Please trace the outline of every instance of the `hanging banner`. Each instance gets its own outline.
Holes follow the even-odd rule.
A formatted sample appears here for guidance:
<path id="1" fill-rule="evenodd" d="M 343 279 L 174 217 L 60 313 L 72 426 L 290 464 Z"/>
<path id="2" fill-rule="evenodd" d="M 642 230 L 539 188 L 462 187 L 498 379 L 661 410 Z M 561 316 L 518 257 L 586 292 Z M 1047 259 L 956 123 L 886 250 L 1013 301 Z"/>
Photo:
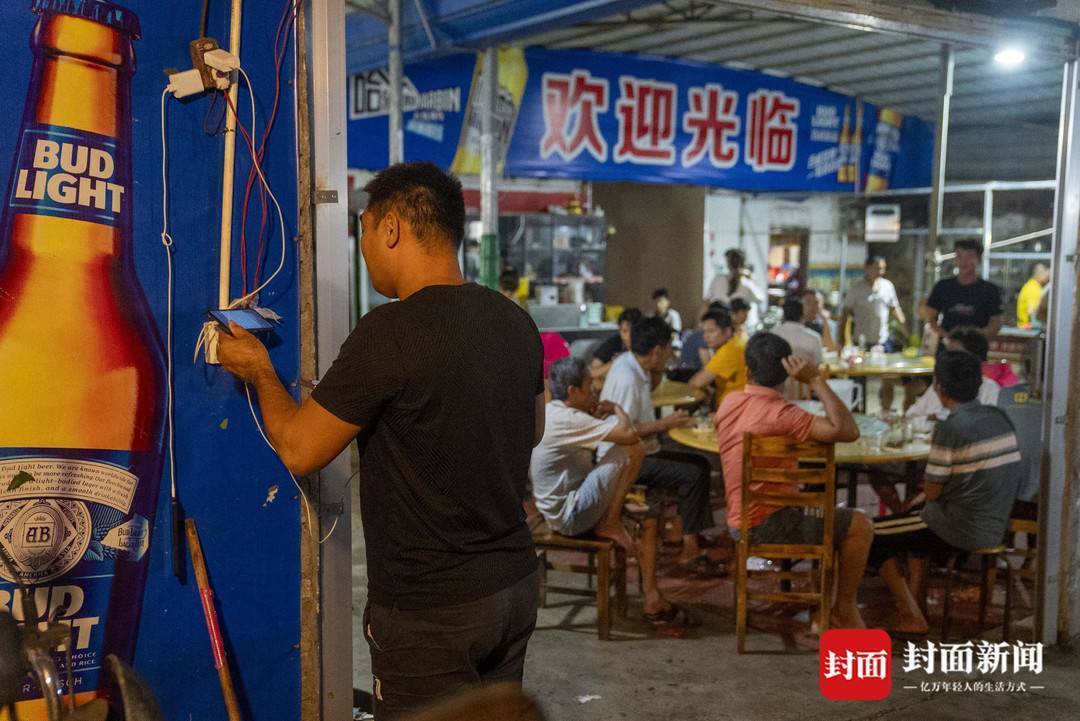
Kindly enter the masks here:
<path id="1" fill-rule="evenodd" d="M 835 92 L 785 78 L 710 64 L 601 52 L 531 48 L 520 54 L 500 52 L 499 129 L 512 128 L 501 166 L 508 177 L 552 177 L 585 180 L 692 184 L 751 191 L 851 191 L 856 188 L 878 190 L 929 185 L 933 142 L 931 127 L 924 121 Z M 461 56 L 409 66 L 406 73 L 405 159 L 429 160 L 460 173 L 477 173 L 475 122 L 464 122 L 460 115 L 444 115 L 441 143 L 433 147 L 428 138 L 408 129 L 422 109 L 409 111 L 409 98 L 452 88 L 459 98 L 478 92 L 479 67 L 469 54 L 469 77 L 458 64 Z M 350 162 L 354 167 L 377 169 L 385 165 L 386 114 L 376 122 L 357 116 L 350 128 Z M 380 75 L 377 71 L 353 79 L 352 105 L 356 106 L 357 78 Z"/>

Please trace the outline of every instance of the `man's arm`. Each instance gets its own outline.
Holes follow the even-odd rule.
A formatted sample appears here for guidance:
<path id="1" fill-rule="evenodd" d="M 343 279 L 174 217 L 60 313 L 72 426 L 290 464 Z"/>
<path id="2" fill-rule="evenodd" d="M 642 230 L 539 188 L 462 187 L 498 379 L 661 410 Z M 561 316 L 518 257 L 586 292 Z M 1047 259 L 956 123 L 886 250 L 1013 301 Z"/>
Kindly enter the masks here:
<path id="1" fill-rule="evenodd" d="M 821 336 L 824 349 L 830 352 L 838 350 L 838 348 L 833 338 L 830 320 L 827 314 L 822 313 L 821 317 L 823 328 Z"/>
<path id="2" fill-rule="evenodd" d="M 928 481 L 925 480 L 922 493 L 929 500 L 936 500 L 941 496 L 944 489 L 944 484 Z"/>
<path id="3" fill-rule="evenodd" d="M 661 419 L 655 421 L 635 423 L 633 427 L 636 434 L 640 437 L 644 437 L 665 432 L 673 428 L 690 426 L 693 420 L 686 411 L 680 409 Z"/>
<path id="4" fill-rule="evenodd" d="M 612 404 L 612 409 L 617 418 L 618 422 L 616 426 L 604 437 L 604 440 L 619 445 L 634 445 L 640 442 L 640 437 L 635 430 L 634 425 L 632 421 L 620 406 Z"/>
<path id="5" fill-rule="evenodd" d="M 290 472 L 297 476 L 309 474 L 322 468 L 335 458 L 356 436 L 362 428 L 339 419 L 311 398 L 298 406 L 279 379 L 270 361 L 265 345 L 234 323 L 230 323 L 231 335 L 219 333 L 218 354 L 222 367 L 254 387 L 267 435 L 274 449 Z"/>
<path id="6" fill-rule="evenodd" d="M 792 355 L 782 359 L 783 366 L 790 376 L 796 380 L 808 384 L 823 404 L 826 414 L 825 418 L 816 417 L 811 427 L 810 438 L 815 441 L 830 443 L 849 442 L 859 439 L 859 430 L 850 411 L 828 385 L 821 376 L 819 367 L 807 361 L 803 358 Z"/>
<path id="7" fill-rule="evenodd" d="M 906 324 L 906 317 L 904 313 L 898 300 L 898 298 L 891 309 L 893 316 L 899 324 L 904 325 Z"/>
<path id="8" fill-rule="evenodd" d="M 982 330 L 983 334 L 988 338 L 992 338 L 997 335 L 1003 325 L 1004 319 L 1003 314 L 998 314 L 991 317 L 987 325 Z"/>
<path id="9" fill-rule="evenodd" d="M 923 321 L 927 323 L 931 331 L 940 338 L 944 337 L 946 333 L 939 323 L 940 317 L 940 311 L 932 306 L 925 300 L 920 306 L 920 315 Z"/>
<path id="10" fill-rule="evenodd" d="M 716 377 L 715 374 L 710 371 L 707 368 L 703 368 L 694 374 L 688 382 L 690 386 L 696 389 L 702 389 L 713 383 Z"/>

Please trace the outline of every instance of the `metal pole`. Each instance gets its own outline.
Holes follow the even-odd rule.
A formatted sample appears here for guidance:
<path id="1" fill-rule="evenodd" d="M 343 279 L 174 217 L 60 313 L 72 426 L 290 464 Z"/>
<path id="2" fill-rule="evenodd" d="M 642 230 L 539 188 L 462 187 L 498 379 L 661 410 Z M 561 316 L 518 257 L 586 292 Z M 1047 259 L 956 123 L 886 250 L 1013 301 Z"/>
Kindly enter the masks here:
<path id="1" fill-rule="evenodd" d="M 388 66 L 389 84 L 388 103 L 389 125 L 389 164 L 403 163 L 404 157 L 402 122 L 402 97 L 403 75 L 401 48 L 401 0 L 388 0 L 389 19 L 388 32 L 389 59 Z"/>
<path id="2" fill-rule="evenodd" d="M 497 48 L 489 47 L 484 51 L 480 102 L 481 128 L 481 221 L 482 231 L 480 253 L 481 257 L 480 284 L 490 288 L 497 287 L 500 268 L 500 253 L 498 231 L 498 199 L 496 183 L 498 147 L 497 119 L 498 85 L 498 69 Z"/>
<path id="3" fill-rule="evenodd" d="M 310 0 L 304 7 L 306 49 L 302 50 L 309 68 L 310 104 L 297 112 L 309 113 L 310 142 L 300 155 L 308 154 L 309 174 L 315 198 L 301 198 L 301 202 L 312 209 L 312 231 L 314 238 L 314 269 L 316 372 L 320 378 L 329 369 L 350 329 L 349 304 L 351 277 L 349 259 L 346 111 L 345 10 L 342 0 Z M 336 520 L 333 534 L 318 546 L 303 532 L 300 541 L 318 560 L 318 589 L 314 613 L 318 614 L 319 639 L 315 651 L 320 657 L 321 676 L 314 692 L 321 707 L 319 719 L 343 719 L 351 715 L 353 644 L 352 634 L 340 632 L 350 626 L 352 595 L 352 558 L 351 497 L 347 490 L 352 471 L 348 449 L 317 473 L 318 494 L 311 502 L 318 515 L 313 531 L 322 539 Z M 340 502 L 340 507 L 332 510 L 331 505 Z"/>
<path id="4" fill-rule="evenodd" d="M 230 302 L 231 250 L 236 127 L 236 116 L 232 113 L 226 113 L 225 121 L 221 216 L 219 246 L 220 255 L 218 308 L 227 308 Z M 230 38 L 229 51 L 235 58 L 240 58 L 242 0 L 232 0 L 230 14 Z M 232 82 L 227 92 L 233 108 L 237 108 L 238 82 Z"/>
<path id="5" fill-rule="evenodd" d="M 1077 572 L 1077 500 L 1080 496 L 1080 426 L 1077 416 L 1080 399 L 1080 317 L 1077 306 L 1077 237 L 1080 230 L 1080 207 L 1076 200 L 1080 195 L 1080 108 L 1077 85 L 1080 74 L 1080 60 L 1071 60 L 1064 65 L 1055 210 L 1054 259 L 1047 336 L 1042 456 L 1042 478 L 1039 507 L 1039 576 L 1036 587 L 1039 592 L 1036 608 L 1036 639 L 1048 644 L 1067 639 L 1080 628 L 1080 579 Z"/>
<path id="6" fill-rule="evenodd" d="M 952 47 L 948 45 L 941 46 L 938 86 L 939 94 L 934 149 L 933 172 L 928 224 L 928 242 L 924 244 L 920 235 L 916 242 L 915 289 L 913 301 L 912 315 L 915 320 L 920 317 L 919 311 L 923 297 L 926 291 L 925 272 L 928 254 L 933 255 L 938 249 L 940 232 L 942 223 L 950 110 L 955 61 Z M 939 272 L 935 263 L 935 280 Z"/>
<path id="7" fill-rule="evenodd" d="M 984 251 L 983 256 L 983 265 L 982 274 L 984 279 L 989 279 L 991 266 L 990 262 L 991 248 L 993 241 L 992 225 L 993 217 L 993 206 L 994 198 L 992 188 L 987 188 L 984 192 L 983 230 L 982 239 Z"/>

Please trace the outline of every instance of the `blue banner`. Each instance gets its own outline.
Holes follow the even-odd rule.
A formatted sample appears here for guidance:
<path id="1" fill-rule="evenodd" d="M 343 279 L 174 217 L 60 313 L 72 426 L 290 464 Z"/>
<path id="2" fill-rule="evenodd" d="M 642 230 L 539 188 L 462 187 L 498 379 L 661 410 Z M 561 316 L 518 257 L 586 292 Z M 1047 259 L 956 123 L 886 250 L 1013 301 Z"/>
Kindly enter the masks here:
<path id="1" fill-rule="evenodd" d="M 853 191 L 858 178 L 860 189 L 879 190 L 930 185 L 933 139 L 932 128 L 922 120 L 808 84 L 761 73 L 701 63 L 612 53 L 530 48 L 516 56 L 500 53 L 500 119 L 511 131 L 500 135 L 504 175 L 511 177 L 552 177 L 585 180 L 693 184 L 751 191 Z M 473 138 L 461 128 L 469 128 L 467 95 L 478 85 L 475 55 L 463 55 L 408 67 L 406 89 L 418 98 L 458 98 L 454 113 L 441 110 L 441 141 L 425 126 L 409 131 L 424 107 L 411 111 L 406 100 L 405 159 L 429 160 L 456 172 L 475 173 Z M 385 165 L 386 111 L 376 123 L 355 113 L 350 129 L 350 165 L 375 170 Z M 356 107 L 357 78 L 378 75 L 378 71 L 353 78 L 351 105 Z"/>

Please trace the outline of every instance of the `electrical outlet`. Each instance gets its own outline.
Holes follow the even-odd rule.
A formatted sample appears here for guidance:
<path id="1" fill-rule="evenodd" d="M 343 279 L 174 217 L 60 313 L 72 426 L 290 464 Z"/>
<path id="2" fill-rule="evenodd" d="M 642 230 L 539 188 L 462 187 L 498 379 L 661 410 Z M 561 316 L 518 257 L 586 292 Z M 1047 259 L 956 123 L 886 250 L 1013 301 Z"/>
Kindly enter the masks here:
<path id="1" fill-rule="evenodd" d="M 203 37 L 189 42 L 189 51 L 193 68 L 199 71 L 204 89 L 209 90 L 218 88 L 217 74 L 213 68 L 206 64 L 205 59 L 206 53 L 219 49 L 219 45 L 215 38 Z"/>

